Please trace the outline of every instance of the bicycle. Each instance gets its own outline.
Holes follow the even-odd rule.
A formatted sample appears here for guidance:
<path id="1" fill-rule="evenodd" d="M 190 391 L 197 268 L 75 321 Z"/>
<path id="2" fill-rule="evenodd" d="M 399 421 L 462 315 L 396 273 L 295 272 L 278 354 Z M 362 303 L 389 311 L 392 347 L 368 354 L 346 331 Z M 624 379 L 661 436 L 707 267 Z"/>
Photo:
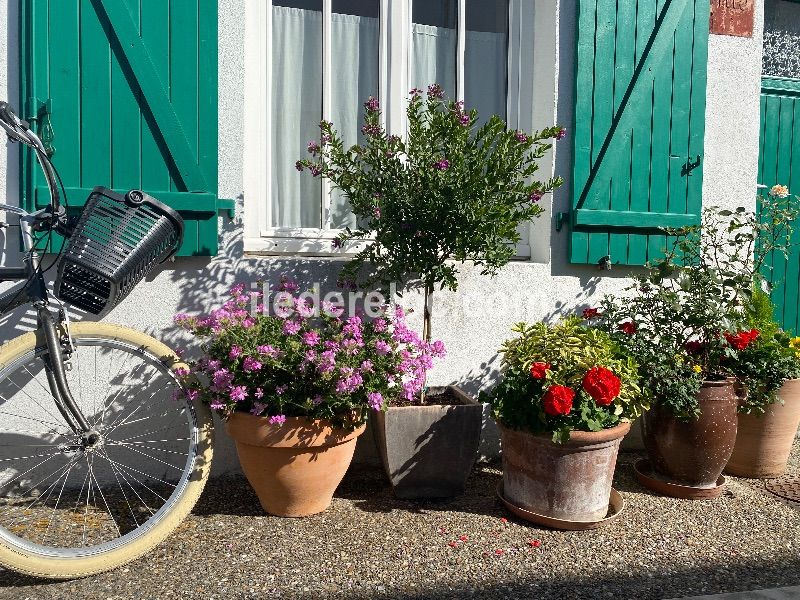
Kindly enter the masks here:
<path id="1" fill-rule="evenodd" d="M 168 347 L 144 333 L 116 325 L 88 321 L 71 323 L 62 301 L 99 316 L 108 313 L 155 265 L 173 256 L 182 240 L 183 222 L 175 212 L 137 189 L 121 195 L 100 187 L 94 189 L 78 219 L 67 215 L 65 188 L 38 135 L 5 103 L 0 101 L 0 125 L 10 140 L 30 146 L 45 176 L 51 197 L 48 207 L 31 213 L 2 203 L 0 209 L 18 216 L 23 252 L 23 267 L 0 267 L 0 281 L 20 281 L 0 296 L 0 316 L 28 303 L 36 311 L 36 328 L 0 346 L 0 566 L 43 578 L 77 578 L 113 569 L 140 557 L 166 538 L 192 509 L 206 483 L 212 456 L 213 434 L 210 409 L 181 398 L 176 371 L 186 367 Z M 61 250 L 47 268 L 37 246 L 51 247 L 54 232 L 66 238 Z M 52 298 L 46 287 L 45 273 L 57 265 Z"/>

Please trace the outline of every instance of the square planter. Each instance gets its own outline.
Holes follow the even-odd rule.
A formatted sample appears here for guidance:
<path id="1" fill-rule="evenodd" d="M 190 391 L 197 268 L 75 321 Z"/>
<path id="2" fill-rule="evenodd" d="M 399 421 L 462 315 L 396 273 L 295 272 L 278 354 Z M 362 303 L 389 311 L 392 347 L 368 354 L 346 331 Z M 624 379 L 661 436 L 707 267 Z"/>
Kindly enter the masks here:
<path id="1" fill-rule="evenodd" d="M 450 386 L 449 390 L 461 403 L 456 405 L 391 407 L 385 412 L 373 412 L 373 433 L 384 468 L 392 484 L 396 497 L 405 499 L 448 498 L 463 494 L 466 482 L 475 462 L 480 441 L 483 412 L 482 405 L 456 387 Z M 444 388 L 431 388 L 430 393 L 440 393 Z"/>

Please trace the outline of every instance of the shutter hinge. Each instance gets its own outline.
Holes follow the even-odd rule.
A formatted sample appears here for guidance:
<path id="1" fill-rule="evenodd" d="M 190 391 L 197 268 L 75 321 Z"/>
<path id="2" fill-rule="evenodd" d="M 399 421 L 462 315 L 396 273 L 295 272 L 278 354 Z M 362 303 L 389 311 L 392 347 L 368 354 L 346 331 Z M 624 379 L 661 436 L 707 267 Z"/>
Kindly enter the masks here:
<path id="1" fill-rule="evenodd" d="M 25 108 L 26 120 L 35 125 L 36 133 L 42 141 L 47 154 L 50 158 L 54 155 L 56 150 L 53 144 L 54 134 L 51 121 L 52 109 L 52 103 L 51 99 L 42 100 L 38 98 L 32 97 L 27 99 Z"/>
<path id="2" fill-rule="evenodd" d="M 569 219 L 570 213 L 568 212 L 559 212 L 556 216 L 556 231 L 559 232 L 561 231 L 564 225 Z"/>
<path id="3" fill-rule="evenodd" d="M 700 166 L 702 159 L 701 155 L 697 155 L 694 163 L 690 157 L 682 167 L 681 174 L 683 176 L 692 176 L 692 171 Z"/>
<path id="4" fill-rule="evenodd" d="M 235 216 L 235 207 L 236 203 L 234 199 L 227 199 L 217 198 L 216 204 L 217 212 L 223 212 L 227 213 L 228 218 L 233 219 Z"/>

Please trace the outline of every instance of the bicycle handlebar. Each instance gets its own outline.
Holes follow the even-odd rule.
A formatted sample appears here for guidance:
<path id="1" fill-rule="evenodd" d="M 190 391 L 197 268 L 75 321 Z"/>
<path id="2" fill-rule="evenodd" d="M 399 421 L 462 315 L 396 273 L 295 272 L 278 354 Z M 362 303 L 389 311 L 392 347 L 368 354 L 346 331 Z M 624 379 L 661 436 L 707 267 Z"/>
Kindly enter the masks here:
<path id="1" fill-rule="evenodd" d="M 44 145 L 38 136 L 31 128 L 29 123 L 17 116 L 13 108 L 6 102 L 0 100 L 0 125 L 10 140 L 22 143 L 32 148 L 36 153 L 38 162 L 44 173 L 50 195 L 50 211 L 57 215 L 61 210 L 57 178 Z"/>

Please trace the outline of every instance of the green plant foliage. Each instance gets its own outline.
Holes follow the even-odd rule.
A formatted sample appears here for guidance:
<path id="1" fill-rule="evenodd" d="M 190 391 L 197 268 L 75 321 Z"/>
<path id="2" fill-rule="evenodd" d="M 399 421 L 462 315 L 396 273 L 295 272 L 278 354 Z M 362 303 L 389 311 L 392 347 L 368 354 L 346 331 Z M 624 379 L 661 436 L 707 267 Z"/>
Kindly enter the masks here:
<path id="1" fill-rule="evenodd" d="M 760 331 L 760 335 L 754 342 L 738 353 L 735 366 L 736 375 L 745 387 L 747 393 L 739 407 L 739 412 L 750 414 L 763 414 L 769 405 L 779 401 L 777 392 L 786 380 L 800 377 L 800 359 L 792 345 L 792 338 L 780 329 L 774 318 L 775 307 L 768 294 L 757 287 L 744 308 L 746 322 L 749 327 Z"/>
<path id="2" fill-rule="evenodd" d="M 665 231 L 671 244 L 663 259 L 647 266 L 646 273 L 633 277 L 633 284 L 618 296 L 607 296 L 601 304 L 595 323 L 638 360 L 642 388 L 652 401 L 666 407 L 678 418 L 690 420 L 700 415 L 697 394 L 704 380 L 718 380 L 730 376 L 739 377 L 754 390 L 753 403 L 764 403 L 774 380 L 767 385 L 757 371 L 763 368 L 763 377 L 774 377 L 787 366 L 786 362 L 766 364 L 768 357 L 775 359 L 780 352 L 765 342 L 774 339 L 776 329 L 768 302 L 760 288 L 766 258 L 773 252 L 786 252 L 791 236 L 791 223 L 798 212 L 781 198 L 763 200 L 760 216 L 740 208 L 732 212 L 712 207 L 704 210 L 701 226 Z"/>
<path id="3" fill-rule="evenodd" d="M 555 325 L 518 323 L 512 330 L 518 336 L 505 342 L 500 350 L 503 355 L 503 368 L 502 379 L 490 393 L 483 397 L 492 404 L 495 417 L 507 427 L 524 430 L 534 433 L 552 432 L 554 441 L 567 441 L 572 430 L 597 431 L 618 425 L 622 420 L 638 417 L 647 407 L 638 386 L 637 364 L 607 333 L 581 324 L 579 318 L 568 318 Z M 586 389 L 584 378 L 593 367 L 606 367 L 620 382 L 619 392 L 608 405 L 599 404 Z M 546 412 L 542 397 L 554 386 L 564 386 L 576 393 L 569 414 L 553 415 Z M 549 366 L 540 378 L 533 376 L 531 370 L 536 364 Z"/>
<path id="4" fill-rule="evenodd" d="M 509 129 L 496 115 L 477 128 L 477 111 L 464 109 L 462 102 L 445 101 L 440 86 L 433 84 L 426 93 L 413 89 L 407 108 L 408 127 L 406 140 L 383 130 L 377 101 L 371 98 L 364 104 L 364 143 L 347 149 L 331 123 L 321 122 L 321 144 L 310 143 L 309 149 L 316 159 L 298 161 L 297 168 L 328 179 L 347 196 L 360 225 L 357 230 L 346 230 L 336 243 L 344 244 L 353 239 L 372 241 L 341 272 L 345 283 L 366 285 L 419 280 L 432 291 L 435 285 L 453 290 L 457 289 L 457 264 L 469 260 L 482 267 L 485 274 L 494 274 L 515 255 L 514 245 L 520 240 L 518 226 L 543 214 L 539 199 L 563 183 L 559 177 L 542 182 L 534 180 L 539 161 L 551 147 L 547 140 L 563 137 L 563 130 L 556 126 L 530 134 Z"/>

